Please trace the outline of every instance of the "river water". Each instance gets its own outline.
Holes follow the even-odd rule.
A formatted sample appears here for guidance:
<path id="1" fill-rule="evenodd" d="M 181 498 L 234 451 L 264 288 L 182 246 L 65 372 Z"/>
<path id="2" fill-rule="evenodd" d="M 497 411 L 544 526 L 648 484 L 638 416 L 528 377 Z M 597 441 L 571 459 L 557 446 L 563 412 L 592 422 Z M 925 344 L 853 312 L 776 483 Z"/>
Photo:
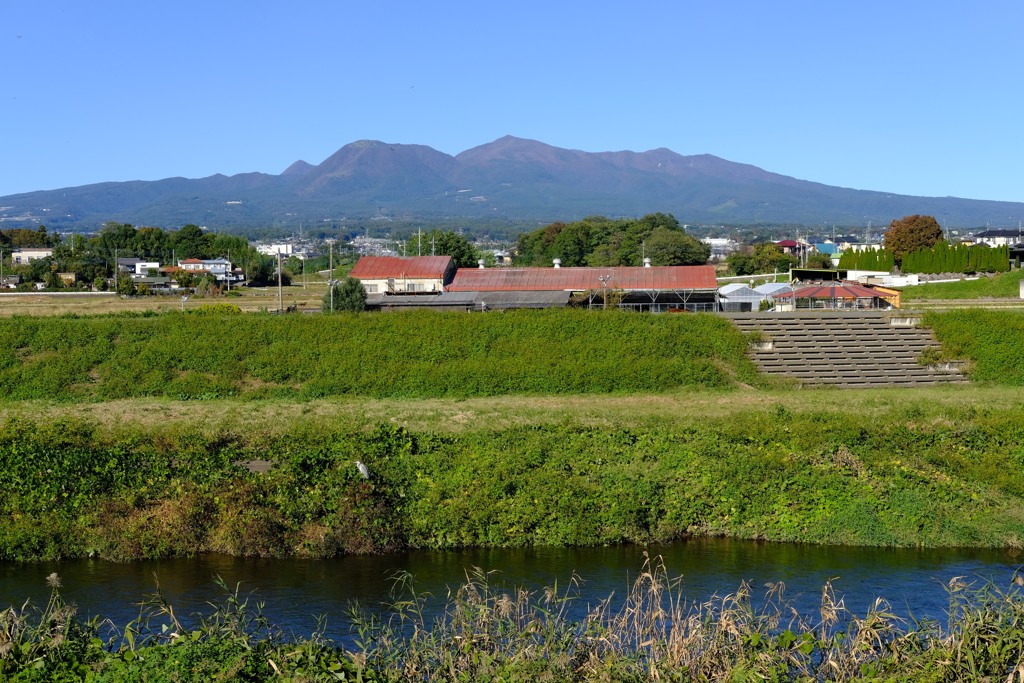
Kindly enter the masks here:
<path id="1" fill-rule="evenodd" d="M 955 549 L 888 549 L 767 543 L 718 539 L 696 539 L 665 546 L 627 546 L 584 548 L 541 548 L 434 552 L 420 551 L 369 557 L 349 556 L 323 560 L 242 559 L 212 554 L 195 558 L 119 564 L 93 560 L 35 564 L 0 563 L 0 608 L 26 601 L 44 605 L 50 593 L 45 580 L 52 571 L 60 574 L 64 599 L 77 605 L 81 617 L 101 615 L 120 627 L 139 615 L 139 602 L 159 586 L 180 617 L 208 609 L 208 603 L 221 603 L 225 593 L 212 581 L 215 575 L 265 605 L 264 612 L 287 636 L 309 637 L 324 616 L 327 637 L 349 644 L 351 636 L 345 608 L 354 601 L 386 614 L 396 570 L 412 574 L 417 591 L 433 595 L 430 605 L 437 608 L 451 589 L 465 581 L 467 571 L 475 567 L 491 572 L 491 586 L 541 590 L 556 583 L 561 591 L 575 575 L 580 579 L 575 607 L 577 615 L 609 596 L 623 597 L 644 566 L 644 552 L 662 558 L 671 577 L 681 577 L 681 591 L 687 600 L 699 602 L 734 592 L 744 580 L 752 584 L 755 604 L 764 597 L 765 583 L 784 582 L 786 597 L 801 614 L 815 614 L 824 582 L 832 579 L 835 593 L 852 613 L 863 617 L 876 598 L 886 598 L 898 615 L 943 619 L 949 599 L 943 587 L 954 577 L 962 576 L 979 586 L 987 581 L 1008 589 L 1015 569 L 1024 561 L 1024 555 L 1007 552 Z"/>

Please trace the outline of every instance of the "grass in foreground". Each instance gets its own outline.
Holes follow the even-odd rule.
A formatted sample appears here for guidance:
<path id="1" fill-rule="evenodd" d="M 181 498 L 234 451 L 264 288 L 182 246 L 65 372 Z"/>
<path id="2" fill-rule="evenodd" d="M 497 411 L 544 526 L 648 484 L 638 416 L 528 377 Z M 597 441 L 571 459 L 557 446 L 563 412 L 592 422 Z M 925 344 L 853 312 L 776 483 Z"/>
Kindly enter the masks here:
<path id="1" fill-rule="evenodd" d="M 207 613 L 182 620 L 158 593 L 143 602 L 139 619 L 120 628 L 93 619 L 82 623 L 60 596 L 58 576 L 51 575 L 52 596 L 44 609 L 10 608 L 0 613 L 0 673 L 9 681 L 138 681 L 142 680 L 353 681 L 637 681 L 981 681 L 1013 681 L 1024 677 L 1022 658 L 1024 601 L 1016 588 L 972 587 L 958 579 L 948 585 L 949 605 L 947 622 L 905 622 L 894 615 L 880 598 L 865 616 L 850 614 L 826 584 L 817 615 L 799 615 L 788 606 L 782 585 L 769 586 L 763 607 L 754 608 L 750 586 L 742 585 L 735 593 L 692 605 L 681 599 L 674 580 L 657 560 L 647 563 L 620 606 L 613 607 L 611 598 L 590 607 L 583 621 L 567 617 L 574 591 L 493 590 L 484 571 L 472 571 L 464 584 L 453 591 L 436 617 L 426 613 L 424 598 L 411 589 L 410 576 L 401 579 L 408 590 L 397 597 L 385 621 L 353 607 L 356 647 L 350 651 L 314 633 L 308 638 L 284 639 L 258 607 L 225 586 L 226 599 Z"/>

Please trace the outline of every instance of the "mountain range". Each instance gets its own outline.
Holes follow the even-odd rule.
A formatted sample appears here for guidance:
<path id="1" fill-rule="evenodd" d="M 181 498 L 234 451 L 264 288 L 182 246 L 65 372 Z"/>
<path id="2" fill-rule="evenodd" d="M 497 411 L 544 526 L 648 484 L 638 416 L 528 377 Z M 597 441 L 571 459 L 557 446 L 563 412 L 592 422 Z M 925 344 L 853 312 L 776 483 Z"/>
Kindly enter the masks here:
<path id="1" fill-rule="evenodd" d="M 884 225 L 901 216 L 918 213 L 935 215 L 944 226 L 967 227 L 1008 224 L 1008 216 L 1024 216 L 1023 203 L 953 198 L 918 197 L 836 187 L 785 176 L 706 154 L 685 156 L 663 148 L 638 153 L 629 151 L 593 153 L 559 148 L 535 141 L 507 136 L 452 156 L 422 145 L 359 141 L 348 144 L 316 166 L 299 160 L 279 174 L 251 173 L 195 179 L 175 178 L 153 181 L 110 182 L 0 197 L 0 226 L 15 227 L 43 224 L 58 230 L 91 230 L 108 221 L 172 228 L 190 222 L 214 228 L 237 229 L 378 220 L 547 222 L 580 218 L 587 215 L 635 216 L 658 211 L 674 214 L 681 222 L 695 224 L 795 224 Z"/>

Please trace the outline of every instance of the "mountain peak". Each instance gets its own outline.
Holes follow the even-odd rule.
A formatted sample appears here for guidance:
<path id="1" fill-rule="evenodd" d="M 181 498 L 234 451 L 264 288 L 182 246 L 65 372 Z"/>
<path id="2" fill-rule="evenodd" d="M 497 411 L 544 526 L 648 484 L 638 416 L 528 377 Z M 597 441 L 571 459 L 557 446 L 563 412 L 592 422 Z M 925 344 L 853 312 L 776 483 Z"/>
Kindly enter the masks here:
<path id="1" fill-rule="evenodd" d="M 298 160 L 292 164 L 282 172 L 281 176 L 297 176 L 306 174 L 316 167 L 302 160 Z"/>
<path id="2" fill-rule="evenodd" d="M 784 176 L 707 154 L 684 156 L 663 147 L 645 151 L 588 152 L 554 147 L 539 141 L 508 135 L 452 156 L 422 145 L 360 140 L 347 144 L 316 166 L 297 160 L 279 176 L 250 173 L 191 180 L 176 178 L 147 182 L 113 183 L 20 194 L 0 198 L 0 220 L 11 226 L 46 224 L 49 229 L 88 229 L 111 220 L 141 224 L 174 226 L 199 220 L 226 228 L 267 225 L 282 220 L 326 221 L 342 215 L 356 222 L 384 214 L 418 219 L 532 221 L 568 220 L 583 215 L 633 216 L 666 211 L 689 223 L 784 223 L 864 225 L 868 220 L 882 225 L 900 216 L 921 213 L 934 214 L 953 226 L 1005 225 L 1007 215 L 1024 215 L 1024 204 L 948 198 L 924 198 L 839 188 Z M 246 211 L 238 211 L 238 201 L 245 202 Z"/>

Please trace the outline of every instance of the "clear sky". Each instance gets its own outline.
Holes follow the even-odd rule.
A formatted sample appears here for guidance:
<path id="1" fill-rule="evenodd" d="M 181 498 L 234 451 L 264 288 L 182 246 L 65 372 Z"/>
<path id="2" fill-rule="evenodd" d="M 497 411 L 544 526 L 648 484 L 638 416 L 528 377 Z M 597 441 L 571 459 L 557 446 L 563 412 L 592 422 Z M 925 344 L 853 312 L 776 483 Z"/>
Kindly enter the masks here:
<path id="1" fill-rule="evenodd" d="M 753 0 L 437 2 L 374 0 L 179 0 L 171 2 L 104 0 L 0 0 L 0 195 L 100 182 L 259 171 L 278 174 L 299 158 L 316 165 L 343 145 L 361 139 L 427 145 L 451 155 L 509 134 L 588 152 L 668 148 L 680 154 L 707 153 L 794 177 L 838 186 L 916 195 L 1024 201 L 1024 4 L 1017 0 L 851 0 L 825 1 Z"/>

